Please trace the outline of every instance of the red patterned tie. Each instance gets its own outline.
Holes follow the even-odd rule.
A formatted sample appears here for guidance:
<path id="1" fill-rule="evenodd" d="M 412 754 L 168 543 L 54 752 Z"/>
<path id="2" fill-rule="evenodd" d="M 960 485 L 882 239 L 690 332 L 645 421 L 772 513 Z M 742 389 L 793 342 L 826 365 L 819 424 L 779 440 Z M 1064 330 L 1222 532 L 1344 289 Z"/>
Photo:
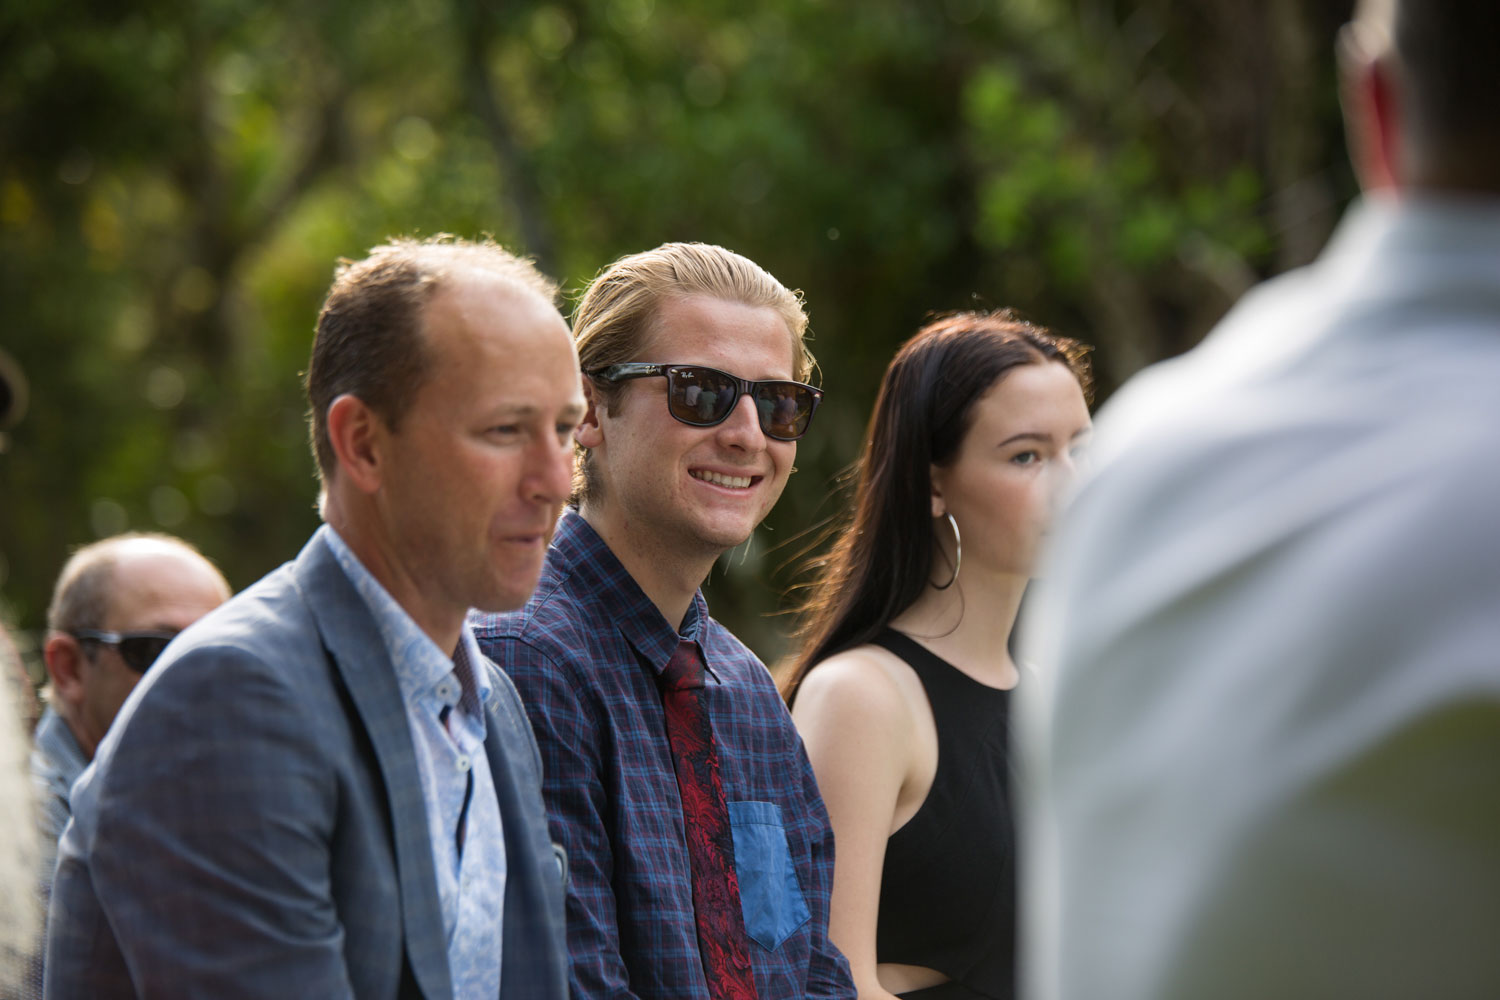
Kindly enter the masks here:
<path id="1" fill-rule="evenodd" d="M 667 728 L 681 798 L 692 878 L 692 894 L 702 960 L 712 1000 L 758 1000 L 734 861 L 733 840 L 712 729 L 702 697 L 705 665 L 698 643 L 683 639 L 659 677 Z"/>

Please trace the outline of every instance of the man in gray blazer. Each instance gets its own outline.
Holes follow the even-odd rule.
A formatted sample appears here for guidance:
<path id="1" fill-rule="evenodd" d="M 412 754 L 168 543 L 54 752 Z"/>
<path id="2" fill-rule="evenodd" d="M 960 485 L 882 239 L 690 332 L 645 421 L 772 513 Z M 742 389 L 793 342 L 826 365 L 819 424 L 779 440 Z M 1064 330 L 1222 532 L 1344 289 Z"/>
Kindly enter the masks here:
<path id="1" fill-rule="evenodd" d="M 174 997 L 565 998 L 563 866 L 546 832 L 537 749 L 513 687 L 479 652 L 463 619 L 469 606 L 497 610 L 520 607 L 534 587 L 572 469 L 572 432 L 583 410 L 575 353 L 550 281 L 494 244 L 395 241 L 340 269 L 320 316 L 307 380 L 325 523 L 298 557 L 181 634 L 133 692 L 73 793 L 73 819 L 62 840 L 49 924 L 46 996 L 54 998 Z"/>

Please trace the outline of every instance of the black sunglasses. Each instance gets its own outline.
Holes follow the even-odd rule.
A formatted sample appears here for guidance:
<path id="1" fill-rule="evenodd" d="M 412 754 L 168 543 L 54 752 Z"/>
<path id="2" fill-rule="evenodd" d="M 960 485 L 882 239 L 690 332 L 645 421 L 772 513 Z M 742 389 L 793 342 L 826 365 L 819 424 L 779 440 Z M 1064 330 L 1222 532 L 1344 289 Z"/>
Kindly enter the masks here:
<path id="1" fill-rule="evenodd" d="M 116 632 L 99 630 L 79 629 L 71 633 L 76 639 L 115 647 L 128 668 L 139 674 L 144 674 L 176 636 L 177 632 L 155 631 Z"/>
<path id="2" fill-rule="evenodd" d="M 823 394 L 822 390 L 807 384 L 788 380 L 746 380 L 717 369 L 694 365 L 639 363 L 624 363 L 587 371 L 590 378 L 610 383 L 655 376 L 665 377 L 668 383 L 667 400 L 669 413 L 680 422 L 697 427 L 715 426 L 727 419 L 743 394 L 754 399 L 761 429 L 768 438 L 785 441 L 797 440 L 806 433 Z"/>

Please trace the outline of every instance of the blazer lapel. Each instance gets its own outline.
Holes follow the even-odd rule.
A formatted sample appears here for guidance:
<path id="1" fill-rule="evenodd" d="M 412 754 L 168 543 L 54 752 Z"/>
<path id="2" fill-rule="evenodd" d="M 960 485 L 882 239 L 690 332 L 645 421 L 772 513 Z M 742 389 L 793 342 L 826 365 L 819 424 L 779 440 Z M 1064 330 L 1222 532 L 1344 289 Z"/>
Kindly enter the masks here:
<path id="1" fill-rule="evenodd" d="M 540 760 L 532 731 L 511 680 L 486 659 L 495 694 L 487 708 L 486 752 L 491 768 L 504 831 L 508 873 L 504 915 L 504 938 L 501 996 L 567 996 L 563 890 L 566 860 L 551 840 L 540 792 Z"/>
<path id="2" fill-rule="evenodd" d="M 415 978 L 425 997 L 451 998 L 452 986 L 426 817 L 426 808 L 404 703 L 397 680 L 373 617 L 319 533 L 310 541 L 296 561 L 295 574 L 302 597 L 312 611 L 330 658 L 339 672 L 375 752 L 388 797 L 401 897 L 401 915 L 408 958 Z"/>

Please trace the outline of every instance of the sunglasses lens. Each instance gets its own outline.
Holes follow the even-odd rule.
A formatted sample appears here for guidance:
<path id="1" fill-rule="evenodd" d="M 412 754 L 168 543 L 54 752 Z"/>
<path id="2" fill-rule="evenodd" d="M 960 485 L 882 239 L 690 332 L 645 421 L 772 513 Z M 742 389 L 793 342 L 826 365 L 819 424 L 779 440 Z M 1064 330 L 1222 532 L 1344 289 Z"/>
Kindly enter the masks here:
<path id="1" fill-rule="evenodd" d="M 782 440 L 793 440 L 802 436 L 806 431 L 811 418 L 814 402 L 813 393 L 805 386 L 791 382 L 769 382 L 758 385 L 756 393 L 756 401 L 762 429 L 770 437 Z"/>
<path id="2" fill-rule="evenodd" d="M 712 426 L 724 420 L 738 401 L 741 385 L 734 377 L 715 369 L 692 366 L 677 366 L 668 370 L 668 405 L 673 416 L 684 423 L 697 426 Z M 761 430 L 769 437 L 781 440 L 795 440 L 805 434 L 817 403 L 817 390 L 797 382 L 776 380 L 751 382 Z"/>
<path id="3" fill-rule="evenodd" d="M 672 414 L 684 423 L 701 426 L 712 425 L 722 420 L 734 404 L 737 391 L 735 386 L 722 373 L 706 368 L 682 367 L 670 371 L 668 399 Z"/>
<path id="4" fill-rule="evenodd" d="M 118 647 L 120 653 L 127 666 L 138 673 L 144 673 L 155 661 L 170 642 L 170 638 L 155 636 L 126 636 L 121 638 Z"/>

